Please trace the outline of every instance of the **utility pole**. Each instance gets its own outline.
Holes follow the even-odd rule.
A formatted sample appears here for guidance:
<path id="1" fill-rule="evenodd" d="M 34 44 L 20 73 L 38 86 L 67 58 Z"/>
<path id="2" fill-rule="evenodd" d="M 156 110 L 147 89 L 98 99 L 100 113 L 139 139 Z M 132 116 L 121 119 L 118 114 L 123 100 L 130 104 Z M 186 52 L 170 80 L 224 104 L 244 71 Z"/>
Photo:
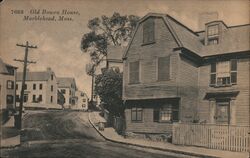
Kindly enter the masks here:
<path id="1" fill-rule="evenodd" d="M 25 49 L 25 53 L 24 60 L 15 59 L 15 61 L 23 62 L 24 63 L 23 72 L 22 86 L 21 90 L 20 101 L 19 109 L 18 124 L 17 122 L 18 127 L 16 128 L 21 129 L 22 125 L 22 112 L 23 106 L 24 96 L 24 92 L 25 84 L 26 76 L 27 64 L 30 63 L 34 63 L 36 62 L 28 61 L 28 52 L 29 48 L 37 48 L 37 46 L 35 46 L 29 45 L 28 41 L 27 40 L 26 45 L 18 44 L 15 45 L 17 46 L 26 48 Z"/>

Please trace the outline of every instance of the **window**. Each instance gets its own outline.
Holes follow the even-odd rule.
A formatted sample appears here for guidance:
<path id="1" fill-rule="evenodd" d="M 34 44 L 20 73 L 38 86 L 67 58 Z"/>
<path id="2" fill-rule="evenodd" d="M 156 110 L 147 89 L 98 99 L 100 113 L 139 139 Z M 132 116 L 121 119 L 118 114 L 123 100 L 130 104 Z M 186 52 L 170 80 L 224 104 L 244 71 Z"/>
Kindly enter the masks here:
<path id="1" fill-rule="evenodd" d="M 53 91 L 53 85 L 51 85 L 51 91 Z"/>
<path id="2" fill-rule="evenodd" d="M 154 19 L 152 18 L 150 18 L 144 22 L 143 27 L 143 44 L 147 44 L 152 43 L 155 41 L 154 28 Z"/>
<path id="3" fill-rule="evenodd" d="M 20 102 L 20 99 L 19 95 L 16 95 L 16 102 Z"/>
<path id="4" fill-rule="evenodd" d="M 7 83 L 7 89 L 14 89 L 14 81 L 8 80 Z"/>
<path id="5" fill-rule="evenodd" d="M 18 90 L 18 84 L 16 84 L 16 90 Z"/>
<path id="6" fill-rule="evenodd" d="M 24 85 L 24 90 L 27 90 L 27 84 Z"/>
<path id="7" fill-rule="evenodd" d="M 69 95 L 71 95 L 71 90 L 69 90 Z"/>
<path id="8" fill-rule="evenodd" d="M 237 82 L 237 60 L 235 59 L 230 60 L 232 61 L 222 61 L 217 63 L 213 63 L 211 64 L 210 79 L 210 85 L 213 86 L 223 86 L 227 85 L 236 84 Z"/>
<path id="9" fill-rule="evenodd" d="M 86 99 L 81 100 L 84 102 L 86 102 Z"/>
<path id="10" fill-rule="evenodd" d="M 135 61 L 137 62 L 130 62 L 129 65 L 129 83 L 133 84 L 135 83 L 139 83 L 139 61 Z"/>
<path id="11" fill-rule="evenodd" d="M 64 95 L 66 92 L 66 90 L 65 89 L 61 89 L 61 91 Z"/>
<path id="12" fill-rule="evenodd" d="M 33 84 L 33 90 L 36 90 L 36 84 Z"/>
<path id="13" fill-rule="evenodd" d="M 134 121 L 142 121 L 142 112 L 143 112 L 142 108 L 134 107 L 131 109 L 131 120 Z"/>
<path id="14" fill-rule="evenodd" d="M 53 73 L 51 76 L 51 80 L 53 80 Z"/>
<path id="15" fill-rule="evenodd" d="M 6 66 L 7 70 L 9 75 L 14 75 L 15 69 L 14 68 L 10 66 Z"/>
<path id="16" fill-rule="evenodd" d="M 217 35 L 218 37 L 219 33 L 219 25 L 210 25 L 212 26 L 208 26 L 208 37 L 215 36 Z"/>
<path id="17" fill-rule="evenodd" d="M 229 124 L 230 122 L 230 112 L 229 107 L 230 109 L 230 105 L 229 101 L 217 101 L 216 104 L 216 113 L 215 120 L 216 118 L 216 123 L 220 123 Z"/>
<path id="18" fill-rule="evenodd" d="M 158 60 L 158 81 L 165 81 L 170 79 L 170 57 L 159 57 Z"/>
<path id="19" fill-rule="evenodd" d="M 36 95 L 33 95 L 32 102 L 36 102 Z"/>
<path id="20" fill-rule="evenodd" d="M 53 97 L 52 95 L 50 99 L 51 103 L 53 102 Z"/>
<path id="21" fill-rule="evenodd" d="M 162 107 L 160 111 L 160 120 L 163 121 L 171 121 L 172 115 L 172 106 L 171 105 L 167 105 L 167 106 Z"/>
<path id="22" fill-rule="evenodd" d="M 28 101 L 28 94 L 24 94 L 24 96 L 23 101 L 26 102 Z"/>
<path id="23" fill-rule="evenodd" d="M 208 26 L 207 37 L 208 41 L 208 45 L 218 44 L 219 42 L 219 25 L 210 25 L 212 26 Z"/>
<path id="24" fill-rule="evenodd" d="M 6 100 L 7 105 L 12 104 L 14 103 L 14 99 L 13 95 L 7 95 Z"/>
<path id="25" fill-rule="evenodd" d="M 218 44 L 218 38 L 211 38 L 213 39 L 208 39 L 208 45 Z"/>
<path id="26" fill-rule="evenodd" d="M 43 86 L 43 84 L 39 84 L 39 89 L 42 90 Z"/>
<path id="27" fill-rule="evenodd" d="M 153 118 L 155 123 L 156 122 L 164 122 L 164 121 L 168 122 L 172 121 L 170 122 L 178 121 L 179 119 L 179 110 L 177 105 L 167 104 L 162 105 L 159 109 L 159 107 L 155 108 L 154 109 Z"/>
<path id="28" fill-rule="evenodd" d="M 41 102 L 42 100 L 42 95 L 39 95 L 39 97 L 38 101 Z"/>

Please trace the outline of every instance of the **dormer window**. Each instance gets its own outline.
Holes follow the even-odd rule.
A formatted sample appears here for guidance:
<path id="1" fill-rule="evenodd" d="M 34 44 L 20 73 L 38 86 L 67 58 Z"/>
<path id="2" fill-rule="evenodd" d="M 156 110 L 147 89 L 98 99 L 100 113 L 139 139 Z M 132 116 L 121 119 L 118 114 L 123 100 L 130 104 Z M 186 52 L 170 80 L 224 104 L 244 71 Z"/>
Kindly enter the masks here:
<path id="1" fill-rule="evenodd" d="M 146 20 L 143 24 L 143 44 L 150 44 L 155 42 L 155 38 L 154 27 L 154 19 L 152 18 L 150 18 Z"/>
<path id="2" fill-rule="evenodd" d="M 214 25 L 208 26 L 207 31 L 207 35 L 208 45 L 218 44 L 219 42 L 219 25 L 218 24 Z"/>

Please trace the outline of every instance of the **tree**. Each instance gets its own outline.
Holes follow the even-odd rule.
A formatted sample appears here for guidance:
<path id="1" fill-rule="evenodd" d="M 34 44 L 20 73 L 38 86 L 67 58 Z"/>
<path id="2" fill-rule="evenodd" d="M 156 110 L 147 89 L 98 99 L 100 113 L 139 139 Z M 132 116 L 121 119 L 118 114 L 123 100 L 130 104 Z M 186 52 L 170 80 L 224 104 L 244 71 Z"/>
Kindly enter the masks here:
<path id="1" fill-rule="evenodd" d="M 91 104 L 93 101 L 93 86 L 95 74 L 95 70 L 98 65 L 103 61 L 107 54 L 107 46 L 110 45 L 121 46 L 125 46 L 131 38 L 132 32 L 135 28 L 138 21 L 139 21 L 139 17 L 134 15 L 128 15 L 130 16 L 125 15 L 123 16 L 115 12 L 112 16 L 108 17 L 104 15 L 100 17 L 96 17 L 88 21 L 88 26 L 91 31 L 83 35 L 81 42 L 81 50 L 90 54 L 91 59 L 91 63 L 87 67 L 86 71 L 88 75 L 92 76 L 92 83 Z M 114 100 L 109 96 L 105 97 L 101 97 L 103 94 L 110 93 L 109 90 L 113 88 L 113 84 L 117 84 L 117 81 L 110 79 L 113 83 L 107 84 L 111 86 L 111 87 L 102 90 L 96 90 L 96 94 L 100 96 L 102 102 L 115 106 L 114 101 L 118 103 L 118 99 Z M 101 80 L 101 77 L 105 77 L 104 73 L 103 76 L 101 75 L 96 76 L 96 84 L 98 80 Z M 122 105 L 121 99 L 121 95 L 113 94 L 120 97 L 119 101 L 119 105 Z M 122 89 L 117 87 L 119 91 L 118 93 L 122 94 Z M 101 87 L 96 86 L 97 89 Z M 111 109 L 109 106 L 108 108 L 110 111 Z M 115 75 L 111 73 L 111 75 Z M 109 77 L 115 77 L 111 76 Z M 107 90 L 107 92 L 104 91 Z"/>
<path id="2" fill-rule="evenodd" d="M 102 18 L 96 17 L 88 21 L 88 27 L 90 30 L 90 32 L 83 35 L 81 43 L 81 50 L 84 52 L 89 52 L 93 64 L 97 66 L 107 54 L 107 46 L 109 45 L 113 45 L 117 46 L 126 45 L 131 38 L 132 34 L 132 32 L 136 26 L 137 22 L 138 22 L 139 18 L 138 16 L 132 15 L 127 16 L 127 15 L 122 16 L 118 13 L 115 12 L 111 17 L 108 17 L 104 15 L 100 17 Z"/>
<path id="3" fill-rule="evenodd" d="M 110 69 L 103 72 L 103 73 L 96 76 L 95 85 L 95 90 L 97 94 L 98 94 L 100 98 L 105 104 L 104 103 L 104 108 L 108 110 L 111 114 L 111 115 L 118 116 L 122 116 L 123 114 L 124 108 L 122 105 L 122 73 L 119 72 L 112 69 Z"/>

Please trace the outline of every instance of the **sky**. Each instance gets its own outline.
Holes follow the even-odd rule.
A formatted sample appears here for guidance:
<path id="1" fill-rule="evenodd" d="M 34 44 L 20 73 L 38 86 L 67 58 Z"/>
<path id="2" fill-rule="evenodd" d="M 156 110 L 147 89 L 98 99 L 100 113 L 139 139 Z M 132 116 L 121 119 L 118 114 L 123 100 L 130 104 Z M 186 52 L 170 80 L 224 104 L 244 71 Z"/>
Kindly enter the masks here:
<path id="1" fill-rule="evenodd" d="M 26 41 L 33 45 L 37 45 L 38 49 L 33 49 L 29 51 L 29 60 L 36 61 L 36 64 L 30 64 L 28 67 L 30 71 L 42 71 L 49 67 L 54 71 L 57 77 L 75 77 L 78 89 L 85 91 L 90 97 L 91 87 L 91 78 L 86 74 L 85 69 L 86 64 L 90 62 L 89 54 L 81 52 L 80 45 L 82 36 L 90 31 L 87 26 L 88 20 L 104 15 L 111 16 L 114 12 L 118 12 L 122 15 L 136 15 L 142 17 L 150 12 L 168 14 L 195 31 L 199 31 L 203 29 L 199 26 L 199 18 L 201 14 L 208 13 L 216 13 L 219 20 L 223 20 L 228 26 L 240 25 L 249 23 L 250 8 L 248 0 L 21 0 L 4 0 L 0 5 L 0 56 L 5 62 L 13 65 L 19 67 L 18 71 L 22 71 L 22 64 L 12 60 L 15 59 L 23 59 L 24 55 L 24 49 L 15 45 L 18 44 L 25 44 Z M 23 20 L 24 15 L 36 16 L 30 13 L 35 9 L 40 11 L 40 16 L 42 10 L 51 11 L 60 11 L 65 10 L 79 12 L 71 17 L 73 21 L 27 21 Z M 23 14 L 17 14 L 18 10 L 23 11 Z"/>

